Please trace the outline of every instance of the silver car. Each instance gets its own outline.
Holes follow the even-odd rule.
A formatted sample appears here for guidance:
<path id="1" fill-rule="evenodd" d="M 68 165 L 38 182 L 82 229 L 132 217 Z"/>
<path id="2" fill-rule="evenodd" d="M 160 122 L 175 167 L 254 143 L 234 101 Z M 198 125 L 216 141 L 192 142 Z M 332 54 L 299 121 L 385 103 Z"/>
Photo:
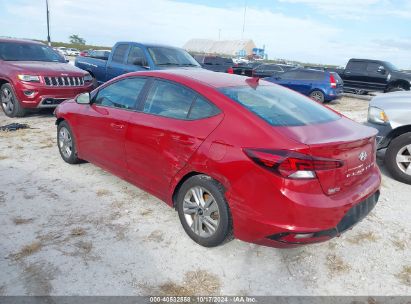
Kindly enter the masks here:
<path id="1" fill-rule="evenodd" d="M 406 183 L 411 184 L 411 92 L 405 91 L 384 94 L 373 98 L 369 105 L 368 114 L 368 120 L 367 125 L 376 128 L 379 132 L 377 138 L 378 150 L 383 150 L 385 166 L 392 176 L 399 181 Z"/>

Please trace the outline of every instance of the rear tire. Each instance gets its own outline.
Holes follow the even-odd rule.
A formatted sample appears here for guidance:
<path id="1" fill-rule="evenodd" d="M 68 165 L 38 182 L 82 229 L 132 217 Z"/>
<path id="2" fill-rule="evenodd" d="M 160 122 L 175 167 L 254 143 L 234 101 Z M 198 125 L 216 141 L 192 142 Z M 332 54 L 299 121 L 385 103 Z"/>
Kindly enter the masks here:
<path id="1" fill-rule="evenodd" d="M 27 111 L 23 108 L 22 108 L 20 103 L 15 94 L 13 88 L 10 84 L 6 83 L 1 86 L 1 106 L 5 115 L 11 118 L 17 117 L 21 117 L 25 116 L 26 112 Z"/>
<path id="2" fill-rule="evenodd" d="M 323 92 L 319 90 L 315 90 L 309 94 L 310 98 L 320 103 L 324 103 L 325 101 L 325 96 Z"/>
<path id="3" fill-rule="evenodd" d="M 60 154 L 64 161 L 70 164 L 77 164 L 82 162 L 77 156 L 77 152 L 75 140 L 71 129 L 69 125 L 65 120 L 59 123 L 57 130 L 57 143 L 59 150 Z"/>
<path id="4" fill-rule="evenodd" d="M 407 89 L 401 85 L 397 85 L 397 86 L 390 87 L 388 91 L 389 92 L 396 92 L 403 91 L 407 91 Z"/>
<path id="5" fill-rule="evenodd" d="M 411 184 L 411 132 L 400 135 L 396 138 L 392 140 L 386 152 L 384 161 L 387 169 L 394 179 L 404 183 Z"/>
<path id="6" fill-rule="evenodd" d="M 226 242 L 232 238 L 232 223 L 230 211 L 224 195 L 224 189 L 220 183 L 205 175 L 197 175 L 188 179 L 180 188 L 177 197 L 176 206 L 182 226 L 191 239 L 197 243 L 205 247 L 214 247 Z"/>

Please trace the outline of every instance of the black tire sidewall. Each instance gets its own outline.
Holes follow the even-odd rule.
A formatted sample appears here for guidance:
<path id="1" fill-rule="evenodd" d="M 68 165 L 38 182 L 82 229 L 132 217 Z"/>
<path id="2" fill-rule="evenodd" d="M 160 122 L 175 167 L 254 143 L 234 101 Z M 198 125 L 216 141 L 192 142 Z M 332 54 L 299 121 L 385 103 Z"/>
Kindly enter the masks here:
<path id="1" fill-rule="evenodd" d="M 403 134 L 392 140 L 388 148 L 384 159 L 385 165 L 388 171 L 395 179 L 404 183 L 411 184 L 411 175 L 408 175 L 401 171 L 396 162 L 396 157 L 400 149 L 407 145 L 407 144 L 411 144 L 411 132 Z"/>
<path id="2" fill-rule="evenodd" d="M 76 142 L 72 131 L 69 125 L 66 121 L 63 121 L 58 124 L 57 131 L 57 145 L 59 152 L 61 156 L 64 161 L 70 164 L 76 164 L 80 162 L 80 161 L 77 156 Z M 65 127 L 69 132 L 72 139 L 72 152 L 69 158 L 66 158 L 62 152 L 60 148 L 59 141 L 59 134 L 61 127 Z"/>
<path id="3" fill-rule="evenodd" d="M 14 108 L 12 113 L 11 114 L 7 114 L 3 107 L 2 101 L 1 103 L 1 107 L 5 115 L 11 118 L 17 117 L 21 117 L 25 115 L 25 111 L 21 106 L 19 100 L 18 100 L 14 90 L 13 86 L 8 83 L 4 84 L 3 84 L 0 89 L 1 91 L 0 99 L 3 95 L 3 90 L 6 88 L 10 90 L 11 93 L 13 98 Z"/>
<path id="4" fill-rule="evenodd" d="M 176 205 L 180 220 L 181 223 L 184 229 L 191 239 L 197 243 L 205 247 L 215 247 L 225 242 L 230 237 L 232 228 L 231 216 L 228 205 L 224 196 L 224 188 L 218 182 L 207 176 L 203 175 L 197 175 L 190 178 L 180 187 L 177 197 Z M 201 237 L 195 234 L 188 225 L 184 216 L 183 205 L 184 198 L 188 190 L 196 186 L 200 186 L 208 190 L 216 201 L 218 205 L 220 216 L 220 221 L 216 233 L 208 238 Z"/>

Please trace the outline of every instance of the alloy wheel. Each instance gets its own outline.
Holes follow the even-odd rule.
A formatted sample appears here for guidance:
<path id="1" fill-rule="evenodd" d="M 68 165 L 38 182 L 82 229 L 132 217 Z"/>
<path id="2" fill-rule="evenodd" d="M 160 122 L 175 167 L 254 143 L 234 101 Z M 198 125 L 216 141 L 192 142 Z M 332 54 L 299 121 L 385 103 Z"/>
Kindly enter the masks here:
<path id="1" fill-rule="evenodd" d="M 321 92 L 315 91 L 316 92 L 312 92 L 310 95 L 310 97 L 316 101 L 321 102 L 325 101 L 324 100 L 323 95 Z"/>
<path id="2" fill-rule="evenodd" d="M 12 93 L 8 88 L 4 88 L 2 92 L 1 100 L 3 109 L 7 115 L 11 115 L 13 113 L 14 109 L 14 99 Z"/>
<path id="3" fill-rule="evenodd" d="M 201 186 L 195 186 L 188 190 L 184 198 L 183 207 L 184 217 L 188 225 L 194 233 L 198 236 L 205 238 L 211 237 L 217 231 L 220 221 L 220 213 L 218 205 L 215 199 L 211 194 L 211 193 Z"/>
<path id="4" fill-rule="evenodd" d="M 408 175 L 411 175 L 411 144 L 403 147 L 399 150 L 396 157 L 396 161 L 397 165 L 401 171 Z"/>
<path id="5" fill-rule="evenodd" d="M 66 127 L 61 127 L 59 134 L 58 142 L 60 150 L 64 156 L 66 158 L 70 158 L 73 148 L 73 144 L 70 132 L 68 130 Z"/>

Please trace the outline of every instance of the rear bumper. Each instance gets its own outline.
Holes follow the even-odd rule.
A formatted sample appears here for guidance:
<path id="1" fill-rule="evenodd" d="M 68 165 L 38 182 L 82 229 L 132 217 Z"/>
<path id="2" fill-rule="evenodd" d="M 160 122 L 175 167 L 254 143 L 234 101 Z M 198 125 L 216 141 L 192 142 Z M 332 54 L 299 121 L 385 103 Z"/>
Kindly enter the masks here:
<path id="1" fill-rule="evenodd" d="M 374 192 L 374 194 L 350 209 L 348 211 L 338 224 L 337 226 L 330 229 L 314 232 L 308 232 L 298 231 L 286 232 L 267 236 L 267 239 L 287 245 L 299 245 L 322 242 L 340 235 L 353 227 L 367 216 L 373 209 L 377 203 L 380 195 L 380 191 Z"/>
<path id="2" fill-rule="evenodd" d="M 48 87 L 44 85 L 28 84 L 19 82 L 15 84 L 14 88 L 18 99 L 20 103 L 23 108 L 51 108 L 55 107 L 63 101 L 69 99 L 71 99 L 75 97 L 79 94 L 86 92 L 90 92 L 93 88 L 92 82 L 87 83 L 83 86 L 63 87 L 65 86 L 57 87 Z"/>
<path id="3" fill-rule="evenodd" d="M 329 88 L 325 93 L 325 101 L 330 101 L 342 98 L 344 93 L 342 88 L 336 88 L 338 89 Z"/>
<path id="4" fill-rule="evenodd" d="M 330 196 L 325 195 L 322 190 L 308 192 L 306 186 L 292 190 L 286 184 L 277 191 L 272 181 L 255 178 L 253 179 L 258 186 L 254 189 L 252 184 L 242 185 L 243 189 L 253 189 L 252 194 L 248 197 L 241 200 L 234 195 L 228 197 L 232 214 L 235 237 L 244 241 L 272 247 L 285 248 L 298 246 L 304 244 L 315 243 L 328 240 L 348 230 L 365 217 L 372 209 L 378 201 L 381 176 L 378 167 L 374 166 L 368 179 L 344 192 Z M 281 239 L 281 237 L 298 234 L 314 234 L 300 242 L 289 238 Z M 242 191 L 236 187 L 235 192 Z"/>

